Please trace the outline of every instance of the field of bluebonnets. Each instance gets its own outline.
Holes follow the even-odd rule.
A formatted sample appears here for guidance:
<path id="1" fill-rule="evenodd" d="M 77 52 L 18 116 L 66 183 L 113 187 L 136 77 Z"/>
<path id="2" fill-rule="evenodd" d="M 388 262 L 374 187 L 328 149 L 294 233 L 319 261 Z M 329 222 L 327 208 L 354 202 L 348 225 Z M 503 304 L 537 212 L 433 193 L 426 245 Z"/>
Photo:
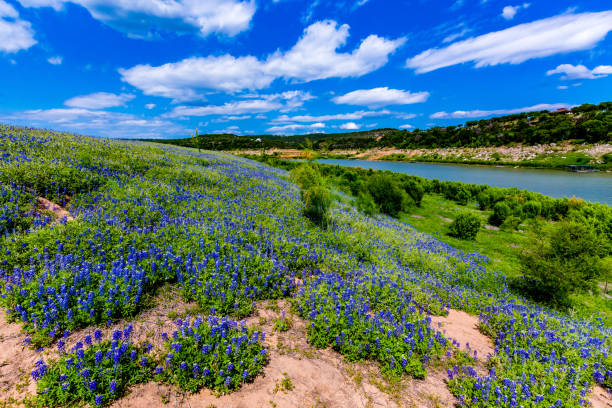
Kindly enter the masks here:
<path id="1" fill-rule="evenodd" d="M 11 321 L 19 322 L 28 334 L 28 346 L 57 349 L 59 358 L 37 361 L 30 374 L 37 383 L 37 395 L 29 402 L 42 406 L 63 406 L 82 402 L 102 406 L 122 397 L 133 384 L 155 381 L 173 384 L 192 393 L 204 387 L 219 393 L 231 392 L 259 375 L 270 357 L 262 342 L 265 335 L 239 321 L 253 312 L 256 300 L 291 298 L 297 314 L 307 322 L 308 343 L 321 348 L 330 347 L 350 361 L 376 361 L 386 376 L 425 378 L 431 365 L 448 367 L 448 387 L 462 405 L 474 407 L 586 407 L 592 385 L 612 386 L 611 330 L 598 319 L 580 320 L 530 304 L 510 293 L 504 275 L 489 269 L 485 256 L 461 252 L 390 217 L 366 217 L 340 201 L 333 208 L 331 226 L 324 231 L 303 218 L 299 189 L 289 181 L 286 173 L 246 159 L 173 147 L 102 140 L 26 128 L 0 127 L 0 303 Z M 148 307 L 152 295 L 163 285 L 177 285 L 185 300 L 196 302 L 204 313 L 177 321 L 177 330 L 163 335 L 162 346 L 132 342 L 130 324 L 104 339 L 99 328 L 135 316 Z M 495 352 L 492 356 L 466 355 L 431 324 L 430 315 L 445 315 L 451 309 L 460 309 L 480 317 L 480 329 L 494 340 Z M 68 208 L 75 221 L 55 220 L 53 214 L 37 209 L 36 197 L 43 197 Z M 87 326 L 97 330 L 73 347 L 68 347 L 63 338 Z"/>

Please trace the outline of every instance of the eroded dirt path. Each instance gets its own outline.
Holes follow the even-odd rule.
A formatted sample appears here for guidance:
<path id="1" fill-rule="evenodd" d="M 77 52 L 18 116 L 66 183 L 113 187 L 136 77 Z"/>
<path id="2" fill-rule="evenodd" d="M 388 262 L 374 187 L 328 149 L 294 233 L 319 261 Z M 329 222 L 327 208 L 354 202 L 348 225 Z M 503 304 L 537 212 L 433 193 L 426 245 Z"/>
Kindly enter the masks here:
<path id="1" fill-rule="evenodd" d="M 54 203 L 47 199 L 42 197 L 38 197 L 37 200 L 38 208 L 42 210 L 46 210 L 50 211 L 55 214 L 58 220 L 66 219 L 66 221 L 73 221 L 74 219 L 67 210 L 59 205 Z"/>

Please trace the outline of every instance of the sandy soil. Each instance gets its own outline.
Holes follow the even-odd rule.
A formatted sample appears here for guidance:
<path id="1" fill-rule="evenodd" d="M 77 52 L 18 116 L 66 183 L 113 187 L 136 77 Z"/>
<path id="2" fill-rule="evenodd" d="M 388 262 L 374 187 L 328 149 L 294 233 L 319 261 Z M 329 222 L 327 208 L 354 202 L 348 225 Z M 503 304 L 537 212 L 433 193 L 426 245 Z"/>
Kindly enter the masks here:
<path id="1" fill-rule="evenodd" d="M 249 325 L 256 325 L 266 333 L 266 346 L 269 352 L 270 360 L 262 375 L 232 394 L 216 396 L 206 389 L 194 394 L 188 394 L 173 386 L 153 382 L 135 387 L 123 398 L 111 406 L 116 408 L 139 407 L 219 407 L 236 408 L 259 407 L 325 407 L 329 408 L 380 407 L 454 407 L 457 401 L 447 389 L 445 381 L 447 377 L 443 369 L 431 367 L 425 380 L 406 379 L 400 383 L 390 384 L 382 378 L 378 366 L 373 363 L 351 363 L 330 349 L 321 350 L 313 348 L 306 342 L 306 322 L 291 314 L 289 301 L 266 301 L 257 303 L 257 311 L 245 321 Z M 25 335 L 20 332 L 20 325 L 6 322 L 4 311 L 0 310 L 0 403 L 15 403 L 35 393 L 35 385 L 29 375 L 36 360 L 42 356 L 47 360 L 57 354 L 53 346 L 40 354 L 23 346 Z M 134 342 L 151 342 L 154 346 L 154 353 L 162 349 L 161 333 L 174 331 L 173 317 L 196 313 L 196 304 L 183 302 L 177 288 L 163 287 L 156 296 L 154 306 L 130 322 L 134 327 L 132 338 Z M 442 331 L 448 338 L 456 340 L 462 349 L 478 355 L 480 372 L 484 372 L 484 364 L 493 351 L 493 345 L 490 339 L 478 330 L 478 318 L 461 311 L 451 310 L 447 317 L 432 316 L 432 329 Z M 595 408 L 612 407 L 610 395 L 597 386 L 591 400 Z M 66 340 L 68 348 L 93 333 L 94 327 L 72 333 Z M 273 331 L 274 321 L 284 314 L 292 321 L 291 328 L 284 333 Z M 113 330 L 124 327 L 128 322 L 122 321 L 108 328 L 102 328 L 104 338 L 110 338 Z M 290 390 L 279 389 L 278 384 L 286 378 L 290 379 L 294 388 Z"/>
<path id="2" fill-rule="evenodd" d="M 47 199 L 42 197 L 37 197 L 38 208 L 41 210 L 46 210 L 50 211 L 54 213 L 58 220 L 66 219 L 68 221 L 73 221 L 74 219 L 66 209 L 58 205 Z"/>

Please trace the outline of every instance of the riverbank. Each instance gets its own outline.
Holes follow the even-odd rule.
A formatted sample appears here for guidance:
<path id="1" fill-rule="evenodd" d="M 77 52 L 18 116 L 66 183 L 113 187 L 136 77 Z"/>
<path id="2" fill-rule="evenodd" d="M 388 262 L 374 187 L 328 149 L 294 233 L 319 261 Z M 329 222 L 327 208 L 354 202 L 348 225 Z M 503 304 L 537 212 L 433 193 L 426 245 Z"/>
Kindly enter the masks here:
<path id="1" fill-rule="evenodd" d="M 557 144 L 553 143 L 549 145 L 485 147 L 474 148 L 464 147 L 459 148 L 411 149 L 381 148 L 359 149 L 348 149 L 321 151 L 313 151 L 297 149 L 281 149 L 277 148 L 266 150 L 266 154 L 288 159 L 303 158 L 309 155 L 313 155 L 319 158 L 379 161 L 396 161 L 442 163 L 470 164 L 555 169 L 565 169 L 571 165 L 590 165 L 601 171 L 612 171 L 612 144 L 575 144 L 567 143 Z M 241 149 L 227 152 L 236 155 L 254 155 L 261 154 L 261 149 Z"/>

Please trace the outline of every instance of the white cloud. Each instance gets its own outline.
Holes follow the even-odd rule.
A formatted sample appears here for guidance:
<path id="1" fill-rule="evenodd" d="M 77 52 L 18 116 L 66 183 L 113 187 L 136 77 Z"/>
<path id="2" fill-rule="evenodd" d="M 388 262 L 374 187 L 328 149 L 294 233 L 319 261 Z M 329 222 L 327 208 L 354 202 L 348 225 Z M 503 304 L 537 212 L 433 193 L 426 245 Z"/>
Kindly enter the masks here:
<path id="1" fill-rule="evenodd" d="M 182 117 L 219 115 L 237 115 L 263 113 L 275 110 L 289 110 L 294 109 L 300 106 L 307 100 L 312 99 L 312 96 L 308 93 L 300 91 L 289 91 L 280 94 L 260 95 L 247 95 L 248 99 L 230 102 L 220 105 L 194 106 L 177 106 L 170 112 L 164 115 L 164 117 Z"/>
<path id="2" fill-rule="evenodd" d="M 278 51 L 261 60 L 253 56 L 236 57 L 229 55 L 188 58 L 184 60 L 155 67 L 148 65 L 138 65 L 132 68 L 119 70 L 123 80 L 141 90 L 146 94 L 171 98 L 177 102 L 202 99 L 201 90 L 214 90 L 232 93 L 243 90 L 256 90 L 266 88 L 277 78 L 299 81 L 307 81 L 335 77 L 358 77 L 378 69 L 387 63 L 389 55 L 403 43 L 404 39 L 388 40 L 372 34 L 362 41 L 358 48 L 349 53 L 338 53 L 337 49 L 345 44 L 348 37 L 348 25 L 337 26 L 336 22 L 330 21 L 316 22 L 307 28 L 299 41 L 287 52 Z"/>
<path id="3" fill-rule="evenodd" d="M 560 86 L 559 86 L 556 88 L 560 90 L 564 90 L 568 89 L 568 86 L 562 85 Z"/>
<path id="4" fill-rule="evenodd" d="M 189 58 L 176 63 L 169 63 L 156 67 L 148 65 L 138 65 L 129 69 L 119 69 L 122 80 L 143 91 L 143 94 L 171 98 L 176 102 L 201 99 L 204 97 L 195 89 L 211 89 L 228 92 L 233 92 L 245 89 L 253 90 L 267 87 L 275 78 L 263 72 L 263 64 L 254 57 L 250 56 L 236 58 L 230 55 L 223 56 L 195 57 Z"/>
<path id="5" fill-rule="evenodd" d="M 0 0 L 0 17 L 18 18 L 18 13 L 14 7 L 3 0 Z"/>
<path id="6" fill-rule="evenodd" d="M 120 95 L 104 92 L 99 92 L 86 95 L 78 96 L 69 99 L 65 101 L 65 105 L 74 108 L 97 109 L 102 109 L 112 107 L 123 106 L 127 102 L 133 99 L 136 96 L 129 94 L 120 94 Z"/>
<path id="7" fill-rule="evenodd" d="M 337 53 L 337 49 L 345 45 L 349 35 L 349 26 L 345 24 L 338 27 L 335 21 L 328 20 L 315 23 L 307 27 L 303 35 L 294 47 L 286 53 L 278 51 L 269 57 L 266 62 L 266 71 L 278 77 L 308 81 L 336 77 L 359 77 L 375 70 L 386 64 L 388 60 L 388 56 L 404 43 L 405 39 L 390 40 L 373 35 L 368 36 L 358 47 L 350 53 Z"/>
<path id="8" fill-rule="evenodd" d="M 151 29 L 167 27 L 168 30 L 176 31 L 182 28 L 197 29 L 204 36 L 214 33 L 219 33 L 233 36 L 249 28 L 250 23 L 256 9 L 255 0 L 242 1 L 238 0 L 83 0 L 18 0 L 25 7 L 52 7 L 58 11 L 68 2 L 81 5 L 88 10 L 92 17 L 105 23 L 116 29 L 135 35 L 146 35 Z"/>
<path id="9" fill-rule="evenodd" d="M 356 130 L 360 128 L 362 126 L 353 122 L 348 122 L 338 126 L 342 129 L 349 130 Z"/>
<path id="10" fill-rule="evenodd" d="M 533 58 L 537 58 L 574 51 L 590 49 L 603 39 L 612 28 L 612 11 L 590 13 L 566 14 L 522 24 L 503 30 L 456 42 L 443 48 L 435 48 L 429 49 L 407 60 L 407 67 L 415 69 L 417 73 L 423 73 L 458 64 L 474 61 L 476 67 L 490 66 L 505 63 L 517 64 Z"/>
<path id="11" fill-rule="evenodd" d="M 429 96 L 429 92 L 422 92 L 412 93 L 408 91 L 393 89 L 386 87 L 379 87 L 379 88 L 356 90 L 348 93 L 344 95 L 333 98 L 333 101 L 337 104 L 341 104 L 360 105 L 374 107 L 378 107 L 390 105 L 398 105 L 425 102 Z"/>
<path id="12" fill-rule="evenodd" d="M 151 110 L 155 108 L 156 106 L 156 104 L 150 103 L 148 104 L 146 104 L 145 107 L 146 109 Z"/>
<path id="13" fill-rule="evenodd" d="M 409 124 L 405 124 L 398 127 L 401 129 L 410 129 L 415 127 Z"/>
<path id="14" fill-rule="evenodd" d="M 592 70 L 583 65 L 561 64 L 556 67 L 555 69 L 547 71 L 547 75 L 562 74 L 561 80 L 586 79 L 593 79 L 605 77 L 612 74 L 612 65 L 601 65 L 596 67 Z"/>
<path id="15" fill-rule="evenodd" d="M 314 131 L 321 132 L 321 130 L 327 126 L 323 123 L 319 122 L 318 123 L 306 124 L 291 124 L 280 126 L 274 126 L 267 129 L 267 132 L 282 134 L 287 134 L 292 133 L 296 131 Z"/>
<path id="16" fill-rule="evenodd" d="M 505 6 L 502 11 L 502 14 L 501 14 L 504 19 L 509 20 L 513 19 L 519 10 L 524 9 L 529 7 L 531 5 L 528 3 L 524 3 L 523 5 L 513 6 Z"/>
<path id="17" fill-rule="evenodd" d="M 451 34 L 445 37 L 442 42 L 445 43 L 451 42 L 459 38 L 463 37 L 471 31 L 470 29 L 465 28 L 459 32 Z"/>
<path id="18" fill-rule="evenodd" d="M 60 130 L 113 138 L 162 138 L 174 135 L 186 135 L 190 132 L 183 127 L 171 122 L 157 118 L 143 118 L 130 114 L 78 108 L 42 109 L 14 113 L 7 116 L 0 117 L 1 121 L 30 126 L 49 127 Z"/>
<path id="19" fill-rule="evenodd" d="M 273 123 L 283 123 L 300 122 L 304 123 L 309 122 L 323 122 L 335 120 L 359 120 L 368 117 L 377 117 L 391 114 L 392 112 L 385 110 L 379 111 L 360 111 L 349 113 L 334 114 L 317 116 L 307 115 L 290 116 L 282 115 L 272 120 Z"/>
<path id="20" fill-rule="evenodd" d="M 18 51 L 27 49 L 37 43 L 34 37 L 34 32 L 29 22 L 19 19 L 18 13 L 13 6 L 2 0 L 0 0 L 0 52 L 10 53 L 14 53 Z"/>
<path id="21" fill-rule="evenodd" d="M 432 114 L 429 118 L 438 119 L 454 119 L 475 118 L 496 115 L 504 115 L 515 114 L 525 112 L 548 110 L 552 111 L 557 109 L 564 108 L 570 109 L 572 105 L 561 103 L 555 104 L 540 104 L 532 106 L 513 109 L 483 110 L 461 111 L 457 111 L 449 113 L 443 111 Z"/>
<path id="22" fill-rule="evenodd" d="M 48 63 L 52 64 L 53 65 L 61 65 L 63 60 L 64 59 L 60 56 L 54 56 L 56 57 L 51 57 L 47 59 Z"/>

